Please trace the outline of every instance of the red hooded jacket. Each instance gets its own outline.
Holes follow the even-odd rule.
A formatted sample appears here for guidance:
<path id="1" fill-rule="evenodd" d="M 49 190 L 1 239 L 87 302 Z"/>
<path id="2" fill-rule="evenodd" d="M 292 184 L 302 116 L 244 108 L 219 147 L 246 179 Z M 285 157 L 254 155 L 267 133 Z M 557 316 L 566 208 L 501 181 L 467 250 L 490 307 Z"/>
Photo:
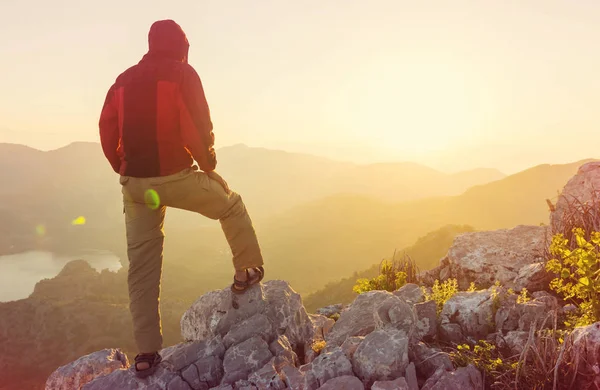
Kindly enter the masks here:
<path id="1" fill-rule="evenodd" d="M 101 144 L 105 155 L 115 172 L 125 176 L 140 177 L 153 177 L 170 175 L 192 166 L 194 159 L 203 171 L 213 171 L 216 165 L 213 127 L 201 80 L 193 67 L 187 63 L 189 44 L 185 34 L 179 25 L 169 19 L 153 23 L 149 33 L 149 50 L 139 63 L 121 74 L 109 90 L 101 114 L 99 124 Z"/>

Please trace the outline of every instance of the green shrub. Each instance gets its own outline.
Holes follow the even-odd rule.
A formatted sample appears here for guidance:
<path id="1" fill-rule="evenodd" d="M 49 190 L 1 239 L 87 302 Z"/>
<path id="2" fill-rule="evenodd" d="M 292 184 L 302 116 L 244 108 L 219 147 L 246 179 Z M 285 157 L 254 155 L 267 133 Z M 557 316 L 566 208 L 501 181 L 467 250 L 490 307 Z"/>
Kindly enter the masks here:
<path id="1" fill-rule="evenodd" d="M 546 264 L 547 271 L 553 273 L 555 277 L 550 284 L 551 289 L 561 295 L 565 300 L 570 301 L 578 308 L 578 313 L 565 325 L 572 326 L 585 326 L 600 321 L 600 232 L 592 232 L 587 240 L 585 230 L 576 227 L 573 231 L 572 242 L 561 234 L 555 235 L 548 251 L 552 257 Z"/>

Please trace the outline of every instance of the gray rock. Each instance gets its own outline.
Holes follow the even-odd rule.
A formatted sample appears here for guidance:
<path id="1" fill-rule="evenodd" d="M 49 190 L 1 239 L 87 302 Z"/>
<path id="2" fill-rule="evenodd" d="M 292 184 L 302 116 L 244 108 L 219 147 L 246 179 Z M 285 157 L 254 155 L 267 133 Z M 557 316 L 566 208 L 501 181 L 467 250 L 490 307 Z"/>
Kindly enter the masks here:
<path id="1" fill-rule="evenodd" d="M 326 382 L 323 386 L 319 387 L 319 390 L 342 390 L 340 389 L 349 390 L 364 390 L 365 388 L 362 383 L 359 379 L 353 376 L 343 376 L 334 378 Z"/>
<path id="2" fill-rule="evenodd" d="M 198 370 L 196 366 L 192 364 L 181 372 L 182 378 L 195 390 L 201 389 L 206 390 L 210 387 L 204 382 L 201 382 L 199 378 Z"/>
<path id="3" fill-rule="evenodd" d="M 429 378 L 435 373 L 438 368 L 442 368 L 446 370 L 453 370 L 453 365 L 448 355 L 440 350 L 435 348 L 429 348 L 423 341 L 415 344 L 411 344 L 409 351 L 409 358 L 414 364 L 419 377 L 424 378 Z"/>
<path id="4" fill-rule="evenodd" d="M 336 314 L 340 314 L 342 311 L 344 307 L 344 305 L 340 304 L 334 304 L 336 305 L 332 305 L 316 310 L 316 314 L 322 315 L 326 317 L 331 317 Z"/>
<path id="5" fill-rule="evenodd" d="M 331 331 L 325 338 L 328 344 L 335 346 L 340 346 L 348 337 L 357 336 L 365 336 L 372 332 L 377 327 L 384 327 L 394 322 L 393 326 L 411 328 L 409 322 L 413 317 L 412 309 L 407 312 L 399 312 L 397 308 L 405 308 L 410 306 L 401 299 L 388 292 L 382 291 L 371 291 L 359 295 L 353 303 L 343 312 Z"/>
<path id="6" fill-rule="evenodd" d="M 513 283 L 515 291 L 520 291 L 525 288 L 529 291 L 536 291 L 548 289 L 550 281 L 552 280 L 552 275 L 546 271 L 544 262 L 538 262 L 523 266 L 520 270 Z"/>
<path id="7" fill-rule="evenodd" d="M 225 374 L 222 383 L 225 384 L 231 384 L 241 380 L 247 379 L 248 375 L 263 367 L 273 356 L 269 350 L 269 346 L 262 338 L 255 336 L 240 344 L 234 346 L 225 353 L 223 364 Z"/>
<path id="8" fill-rule="evenodd" d="M 550 241 L 549 227 L 545 226 L 525 226 L 521 225 L 509 230 L 505 229 L 493 231 L 485 231 L 466 233 L 457 236 L 448 252 L 447 258 L 450 265 L 452 277 L 457 278 L 460 290 L 466 290 L 472 281 L 478 286 L 491 286 L 498 280 L 502 286 L 514 288 L 514 282 L 523 267 L 543 261 L 544 249 Z"/>
<path id="9" fill-rule="evenodd" d="M 154 375 L 144 379 L 138 379 L 133 372 L 133 367 L 127 370 L 123 369 L 117 370 L 105 376 L 98 377 L 82 387 L 82 390 L 104 390 L 123 389 L 132 390 L 143 389 L 162 390 L 167 389 L 168 385 L 177 375 L 167 369 L 164 365 L 160 365 Z"/>
<path id="10" fill-rule="evenodd" d="M 60 367 L 49 376 L 46 385 L 46 390 L 64 390 L 79 389 L 96 378 L 109 374 L 116 370 L 127 369 L 129 365 L 127 357 L 118 349 L 105 349 L 82 357 L 71 363 Z"/>
<path id="11" fill-rule="evenodd" d="M 315 333 L 317 338 L 324 339 L 326 335 L 330 332 L 336 322 L 332 319 L 321 315 L 308 314 L 315 327 Z"/>
<path id="12" fill-rule="evenodd" d="M 286 386 L 276 369 L 275 364 L 275 359 L 273 359 L 263 367 L 257 371 L 253 373 L 248 377 L 248 381 L 252 383 L 259 390 L 282 390 L 286 388 Z"/>
<path id="13" fill-rule="evenodd" d="M 393 294 L 401 298 L 410 304 L 415 304 L 423 302 L 425 299 L 424 293 L 419 285 L 411 283 L 406 284 L 396 291 Z"/>
<path id="14" fill-rule="evenodd" d="M 414 307 L 416 314 L 418 320 L 416 324 L 416 335 L 418 339 L 425 339 L 427 340 L 435 338 L 437 334 L 438 322 L 436 301 L 430 300 L 426 302 L 415 304 Z"/>
<path id="15" fill-rule="evenodd" d="M 406 379 L 402 377 L 397 379 L 393 381 L 376 381 L 371 388 L 371 390 L 411 390 L 408 385 Z"/>
<path id="16" fill-rule="evenodd" d="M 349 360 L 352 360 L 355 353 L 359 346 L 365 338 L 366 337 L 358 336 L 354 336 L 356 337 L 351 337 L 347 339 L 346 340 L 342 345 L 341 348 L 344 353 Z"/>
<path id="17" fill-rule="evenodd" d="M 221 385 L 217 386 L 209 389 L 212 390 L 234 390 L 232 385 Z"/>
<path id="18" fill-rule="evenodd" d="M 280 374 L 286 386 L 291 390 L 305 390 L 305 378 L 303 373 L 295 367 L 291 366 L 284 366 L 281 370 Z"/>
<path id="19" fill-rule="evenodd" d="M 293 350 L 291 344 L 286 336 L 280 336 L 270 344 L 269 347 L 270 352 L 275 356 L 280 358 L 288 363 L 293 366 L 297 366 L 299 360 L 297 354 Z"/>
<path id="20" fill-rule="evenodd" d="M 181 377 L 177 376 L 175 376 L 169 383 L 167 386 L 167 390 L 192 390 L 192 389 Z"/>
<path id="21" fill-rule="evenodd" d="M 217 386 L 221 381 L 224 375 L 223 363 L 221 359 L 217 356 L 208 356 L 197 361 L 194 364 L 197 369 L 198 375 L 198 379 L 201 383 L 205 383 L 209 387 L 213 386 Z"/>
<path id="22" fill-rule="evenodd" d="M 463 335 L 475 342 L 486 337 L 486 335 L 494 330 L 494 318 L 492 293 L 488 290 L 473 292 L 459 292 L 452 297 L 445 303 L 441 313 L 441 326 L 446 331 L 450 328 L 444 325 L 455 324 L 459 325 Z"/>
<path id="23" fill-rule="evenodd" d="M 561 233 L 565 230 L 564 222 L 576 226 L 584 226 L 581 222 L 584 216 L 583 209 L 578 205 L 589 204 L 594 204 L 597 200 L 597 191 L 600 187 L 600 162 L 590 162 L 581 166 L 576 174 L 567 183 L 563 189 L 555 206 L 555 210 L 551 213 L 550 222 L 554 233 Z M 575 203 L 575 207 L 570 205 Z"/>
<path id="24" fill-rule="evenodd" d="M 566 342 L 571 346 L 570 351 L 567 355 L 567 361 L 573 362 L 573 366 L 578 368 L 576 378 L 575 388 L 583 388 L 584 384 L 589 387 L 593 383 L 598 388 L 600 388 L 600 321 L 588 326 L 576 328 Z M 593 382 L 590 383 L 591 378 L 593 378 Z"/>
<path id="25" fill-rule="evenodd" d="M 416 371 L 416 367 L 412 361 L 407 367 L 405 373 L 405 377 L 408 387 L 409 390 L 419 390 L 418 380 Z"/>
<path id="26" fill-rule="evenodd" d="M 470 390 L 479 390 L 483 388 L 483 382 L 481 374 L 474 366 L 471 365 L 459 368 L 455 371 L 447 371 L 443 368 L 440 368 L 426 381 L 421 390 L 447 390 L 451 389 Z"/>
<path id="27" fill-rule="evenodd" d="M 215 356 L 222 359 L 225 353 L 225 347 L 220 336 L 216 336 L 216 337 L 206 340 L 182 343 L 162 350 L 161 355 L 165 364 L 170 364 L 173 368 L 174 371 L 182 370 L 191 364 L 199 360 L 209 357 Z"/>
<path id="28" fill-rule="evenodd" d="M 511 353 L 515 355 L 520 355 L 524 348 L 526 344 L 529 337 L 529 331 L 510 331 L 503 337 L 503 341 L 506 343 L 506 347 L 510 349 Z"/>
<path id="29" fill-rule="evenodd" d="M 317 389 L 331 379 L 343 376 L 353 376 L 352 365 L 340 348 L 336 348 L 333 352 L 322 354 L 311 363 L 308 364 L 301 367 L 300 370 L 304 375 L 304 386 L 306 390 L 315 390 Z"/>
<path id="30" fill-rule="evenodd" d="M 186 341 L 193 341 L 198 340 L 211 339 L 218 335 L 225 336 L 229 331 L 233 325 L 264 311 L 268 304 L 263 292 L 264 285 L 257 285 L 250 288 L 245 294 L 239 295 L 233 294 L 229 288 L 210 292 L 199 298 L 184 314 L 181 320 L 182 336 Z"/>
<path id="31" fill-rule="evenodd" d="M 369 387 L 376 381 L 387 381 L 404 375 L 405 370 L 409 363 L 408 354 L 408 339 L 403 332 L 393 329 L 377 330 L 366 336 L 354 354 L 352 364 L 355 374 L 362 379 L 366 386 Z"/>
<path id="32" fill-rule="evenodd" d="M 439 336 L 441 340 L 451 343 L 456 344 L 460 344 L 464 342 L 466 338 L 462 331 L 460 325 L 453 323 L 449 323 L 447 324 L 441 324 L 439 327 Z"/>
<path id="33" fill-rule="evenodd" d="M 224 344 L 227 349 L 234 345 L 238 344 L 247 340 L 252 337 L 256 336 L 260 337 L 268 343 L 274 339 L 273 328 L 268 318 L 263 314 L 257 314 L 237 324 L 233 325 L 228 333 L 223 339 Z"/>

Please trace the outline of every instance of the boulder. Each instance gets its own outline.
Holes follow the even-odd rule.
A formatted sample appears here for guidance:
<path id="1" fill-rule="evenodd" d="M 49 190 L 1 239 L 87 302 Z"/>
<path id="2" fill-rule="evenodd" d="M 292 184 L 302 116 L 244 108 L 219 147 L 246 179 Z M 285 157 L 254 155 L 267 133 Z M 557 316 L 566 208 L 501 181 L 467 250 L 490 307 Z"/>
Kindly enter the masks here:
<path id="1" fill-rule="evenodd" d="M 326 335 L 325 339 L 327 343 L 333 346 L 340 346 L 348 338 L 354 336 L 366 336 L 377 328 L 382 328 L 388 326 L 392 326 L 402 330 L 408 335 L 414 330 L 414 325 L 416 317 L 410 305 L 400 298 L 386 291 L 371 291 L 359 295 L 356 299 L 347 309 L 343 311 L 339 319 L 333 327 L 330 333 Z"/>
<path id="2" fill-rule="evenodd" d="M 46 390 L 64 390 L 79 389 L 94 379 L 111 373 L 116 370 L 127 369 L 129 366 L 127 356 L 118 349 L 105 349 L 82 357 L 73 362 L 59 368 L 53 373 L 49 377 L 46 384 Z"/>
<path id="3" fill-rule="evenodd" d="M 376 381 L 371 388 L 371 390 L 411 390 L 408 385 L 406 379 L 402 377 L 397 379 L 393 381 Z"/>
<path id="4" fill-rule="evenodd" d="M 342 389 L 347 390 L 364 390 L 365 388 L 362 383 L 359 379 L 353 376 L 341 376 L 343 377 L 338 377 L 330 380 L 326 382 L 323 386 L 319 387 L 319 390 L 338 390 Z"/>
<path id="5" fill-rule="evenodd" d="M 467 367 L 461 367 L 454 371 L 448 371 L 441 367 L 426 381 L 421 390 L 447 390 L 451 389 L 470 390 L 479 390 L 483 388 L 483 381 L 481 373 L 472 365 L 468 365 Z"/>
<path id="6" fill-rule="evenodd" d="M 411 362 L 413 362 L 417 373 L 420 378 L 426 379 L 430 377 L 440 368 L 447 370 L 453 370 L 453 365 L 447 353 L 441 351 L 440 349 L 428 347 L 424 342 L 418 342 L 420 343 L 411 344 L 409 350 L 409 357 Z M 410 378 L 408 374 L 406 378 Z"/>
<path id="7" fill-rule="evenodd" d="M 417 318 L 417 322 L 415 327 L 416 331 L 416 337 L 420 340 L 427 340 L 434 339 L 437 334 L 438 324 L 437 305 L 435 301 L 429 300 L 430 301 L 415 304 L 414 308 Z"/>
<path id="8" fill-rule="evenodd" d="M 543 261 L 545 249 L 550 242 L 549 228 L 545 226 L 527 226 L 521 225 L 509 230 L 507 229 L 466 233 L 457 236 L 447 254 L 447 261 L 449 265 L 449 277 L 457 278 L 459 289 L 467 290 L 471 282 L 483 287 L 493 285 L 497 280 L 505 287 L 515 287 L 515 280 L 519 275 L 522 268 Z M 518 283 L 527 285 L 527 281 L 523 280 L 523 273 Z"/>
<path id="9" fill-rule="evenodd" d="M 334 378 L 345 376 L 354 376 L 351 363 L 340 348 L 338 348 L 328 353 L 324 353 L 319 356 L 312 362 L 300 368 L 300 372 L 304 374 L 304 390 L 315 390 L 330 380 Z"/>
<path id="10" fill-rule="evenodd" d="M 376 381 L 389 381 L 404 375 L 405 370 L 409 363 L 408 354 L 408 339 L 404 332 L 394 329 L 382 329 L 377 330 L 366 336 L 356 351 L 353 356 L 352 365 L 354 369 L 354 373 L 363 380 L 364 384 L 369 387 Z"/>
<path id="11" fill-rule="evenodd" d="M 232 384 L 238 381 L 247 379 L 248 375 L 263 367 L 266 363 L 270 361 L 273 356 L 270 351 L 268 345 L 262 338 L 255 336 L 242 343 L 231 347 L 225 354 L 223 362 L 224 372 L 224 377 L 222 383 L 227 384 Z"/>
<path id="12" fill-rule="evenodd" d="M 493 304 L 492 291 L 488 290 L 483 290 L 474 292 L 460 292 L 451 297 L 444 305 L 441 314 L 441 326 L 442 336 L 451 339 L 445 340 L 457 343 L 467 340 L 474 342 L 480 339 L 484 339 L 494 328 Z M 456 333 L 460 328 L 460 334 Z"/>
<path id="13" fill-rule="evenodd" d="M 551 225 L 555 233 L 563 232 L 565 224 L 579 226 L 583 226 L 580 222 L 585 214 L 583 207 L 598 206 L 598 200 L 600 185 L 600 162 L 597 161 L 584 164 L 579 168 L 577 173 L 569 180 L 563 189 L 555 206 L 550 218 Z"/>
<path id="14" fill-rule="evenodd" d="M 578 368 L 576 380 L 576 388 L 593 388 L 592 385 L 600 389 L 600 321 L 588 326 L 576 328 L 572 334 L 568 341 L 572 345 L 567 361 L 571 361 L 573 366 Z"/>
<path id="15" fill-rule="evenodd" d="M 425 297 L 421 287 L 419 285 L 411 283 L 406 284 L 396 291 L 393 294 L 403 299 L 408 303 L 413 305 L 424 301 Z"/>
<path id="16" fill-rule="evenodd" d="M 332 305 L 318 309 L 317 309 L 315 314 L 322 315 L 329 318 L 337 314 L 338 316 L 342 311 L 345 305 L 339 304 L 334 304 L 336 305 Z"/>
<path id="17" fill-rule="evenodd" d="M 302 303 L 301 297 L 286 282 L 274 280 L 250 288 L 244 295 L 237 295 L 232 293 L 229 288 L 208 293 L 199 298 L 184 314 L 181 321 L 182 337 L 186 340 L 199 340 L 210 339 L 220 335 L 230 344 L 244 340 L 251 336 L 258 335 L 269 343 L 276 339 L 280 335 L 285 335 L 294 350 L 307 350 L 315 338 L 316 326 L 311 320 Z M 252 324 L 256 325 L 258 329 L 253 329 Z M 245 326 L 239 324 L 246 321 Z"/>

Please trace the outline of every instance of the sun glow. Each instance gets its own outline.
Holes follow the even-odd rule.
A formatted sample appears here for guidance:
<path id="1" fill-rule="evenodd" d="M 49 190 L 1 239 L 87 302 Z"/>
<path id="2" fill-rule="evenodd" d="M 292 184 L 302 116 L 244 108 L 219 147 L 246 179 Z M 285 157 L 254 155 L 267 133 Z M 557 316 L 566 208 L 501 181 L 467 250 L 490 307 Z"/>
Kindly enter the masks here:
<path id="1" fill-rule="evenodd" d="M 468 143 L 475 138 L 481 138 L 481 132 L 489 115 L 489 97 L 485 95 L 483 86 L 475 82 L 473 73 L 466 69 L 442 63 L 403 63 L 399 60 L 395 61 L 380 61 L 370 68 L 369 72 L 356 81 L 354 85 L 346 91 L 346 98 L 348 125 L 363 131 L 365 136 L 380 146 L 413 151 L 416 155 L 429 152 L 447 149 Z M 378 130 L 370 133 L 369 129 Z M 372 139 L 376 134 L 378 139 Z"/>

